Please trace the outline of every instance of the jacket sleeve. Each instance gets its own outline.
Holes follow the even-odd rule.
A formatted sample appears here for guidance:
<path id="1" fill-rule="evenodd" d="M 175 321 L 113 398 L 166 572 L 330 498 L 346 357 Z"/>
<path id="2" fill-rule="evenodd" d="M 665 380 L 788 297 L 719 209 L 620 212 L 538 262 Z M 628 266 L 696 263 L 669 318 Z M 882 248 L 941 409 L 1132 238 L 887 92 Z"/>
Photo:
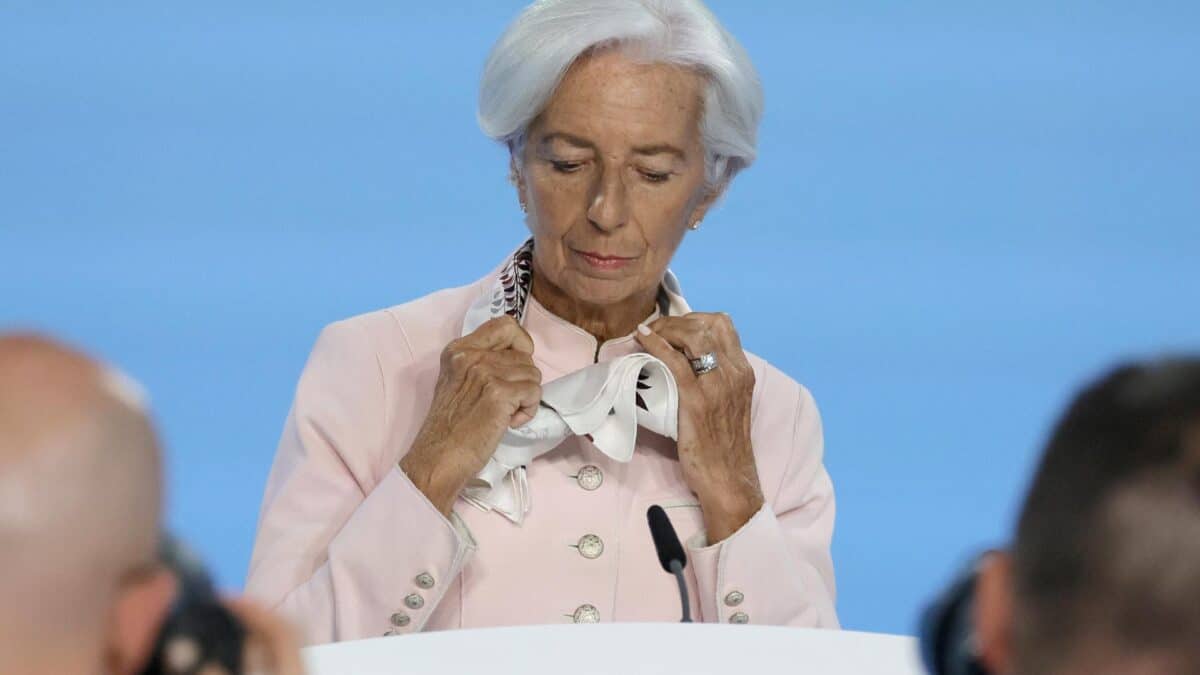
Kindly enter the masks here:
<path id="1" fill-rule="evenodd" d="M 322 332 L 302 373 L 267 483 L 246 588 L 247 594 L 273 607 L 301 627 L 307 644 L 420 631 L 473 551 L 474 541 L 457 515 L 447 520 L 397 467 L 401 449 L 390 447 L 406 434 L 393 432 L 396 425 L 413 424 L 413 420 L 396 420 L 397 410 L 412 410 L 412 404 L 391 399 L 405 396 L 403 378 L 392 386 L 396 396 L 389 396 L 383 369 L 360 318 L 330 325 Z"/>
<path id="2" fill-rule="evenodd" d="M 757 514 L 724 541 L 709 546 L 700 535 L 688 541 L 688 552 L 697 581 L 702 619 L 706 622 L 723 622 L 837 628 L 834 576 L 830 548 L 835 516 L 833 486 L 823 464 L 823 438 L 819 413 L 811 394 L 801 386 L 791 429 L 769 430 L 755 441 L 790 443 L 790 453 L 775 499 L 767 501 Z"/>

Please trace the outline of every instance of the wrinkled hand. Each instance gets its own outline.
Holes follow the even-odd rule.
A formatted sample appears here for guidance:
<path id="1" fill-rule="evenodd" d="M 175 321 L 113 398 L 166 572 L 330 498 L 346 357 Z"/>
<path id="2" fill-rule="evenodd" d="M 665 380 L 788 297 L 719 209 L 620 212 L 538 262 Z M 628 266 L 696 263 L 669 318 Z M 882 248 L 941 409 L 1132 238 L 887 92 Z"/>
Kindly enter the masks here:
<path id="1" fill-rule="evenodd" d="M 663 361 L 674 375 L 679 390 L 678 453 L 684 479 L 701 503 L 709 544 L 717 543 L 735 532 L 761 508 L 763 499 L 751 442 L 751 408 L 755 377 L 730 318 L 724 313 L 691 313 L 683 316 L 660 318 L 648 325 L 648 332 L 639 331 L 637 338 L 647 352 Z M 701 375 L 695 373 L 689 361 L 709 352 L 716 353 L 717 369 Z"/>
<path id="2" fill-rule="evenodd" d="M 485 466 L 508 428 L 521 426 L 533 418 L 541 399 L 541 374 L 532 361 L 534 345 L 531 338 L 514 318 L 503 316 L 486 322 L 472 333 L 449 343 L 441 354 L 440 369 L 430 410 L 409 452 L 400 462 L 401 469 L 443 514 L 449 514 L 458 495 L 469 480 Z"/>

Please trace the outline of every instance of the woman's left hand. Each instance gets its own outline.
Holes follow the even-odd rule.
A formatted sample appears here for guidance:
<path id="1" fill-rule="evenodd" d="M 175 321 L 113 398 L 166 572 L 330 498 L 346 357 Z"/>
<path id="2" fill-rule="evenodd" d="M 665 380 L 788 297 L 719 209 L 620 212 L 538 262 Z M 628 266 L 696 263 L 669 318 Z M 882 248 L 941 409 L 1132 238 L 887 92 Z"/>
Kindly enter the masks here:
<path id="1" fill-rule="evenodd" d="M 685 481 L 698 498 L 703 512 L 709 545 L 722 541 L 740 528 L 763 506 L 763 499 L 751 442 L 751 407 L 755 377 L 730 318 L 724 313 L 694 313 L 676 317 L 663 317 L 638 330 L 638 340 L 648 353 L 663 361 L 673 373 L 679 389 L 678 436 L 677 443 L 680 464 Z M 698 376 L 689 361 L 709 352 L 716 355 L 717 368 Z"/>

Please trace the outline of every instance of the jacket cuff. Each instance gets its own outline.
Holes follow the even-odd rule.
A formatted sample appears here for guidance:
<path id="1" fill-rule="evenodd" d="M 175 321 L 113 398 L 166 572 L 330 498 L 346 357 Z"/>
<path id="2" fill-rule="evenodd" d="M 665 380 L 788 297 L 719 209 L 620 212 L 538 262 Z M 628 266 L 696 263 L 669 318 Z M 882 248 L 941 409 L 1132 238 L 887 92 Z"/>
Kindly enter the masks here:
<path id="1" fill-rule="evenodd" d="M 335 605 L 336 633 L 344 635 L 390 635 L 419 632 L 478 546 L 463 521 L 455 513 L 447 520 L 397 465 L 380 482 L 329 545 L 329 560 Z"/>
<path id="2" fill-rule="evenodd" d="M 790 549 L 785 535 L 769 505 L 765 505 L 738 530 L 723 541 L 709 546 L 703 532 L 689 539 L 686 548 L 697 582 L 703 621 L 717 623 L 752 623 L 762 625 L 819 626 L 819 613 L 806 596 L 805 588 L 795 555 Z"/>

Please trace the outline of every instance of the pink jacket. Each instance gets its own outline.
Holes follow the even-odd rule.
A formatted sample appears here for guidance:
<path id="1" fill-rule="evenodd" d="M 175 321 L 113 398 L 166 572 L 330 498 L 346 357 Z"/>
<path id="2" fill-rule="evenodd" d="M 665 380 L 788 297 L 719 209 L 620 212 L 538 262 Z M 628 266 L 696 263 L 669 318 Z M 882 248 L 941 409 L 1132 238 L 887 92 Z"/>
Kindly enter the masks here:
<path id="1" fill-rule="evenodd" d="M 397 467 L 428 411 L 444 345 L 458 337 L 467 308 L 487 287 L 484 280 L 468 286 L 441 291 L 409 303 L 334 323 L 322 332 L 302 374 L 267 483 L 246 591 L 302 626 L 308 644 L 453 628 L 602 621 L 679 621 L 680 604 L 675 580 L 659 567 L 646 522 L 646 509 L 655 503 L 665 507 L 690 557 L 686 570 L 695 620 L 837 628 L 830 543 L 835 514 L 833 488 L 822 462 L 823 442 L 819 413 L 810 392 L 760 358 L 747 354 L 757 378 L 753 401 L 752 439 L 766 505 L 736 533 L 716 545 L 706 545 L 700 507 L 681 476 L 673 441 L 642 430 L 633 460 L 626 465 L 609 459 L 581 437 L 572 437 L 527 467 L 532 509 L 521 526 L 460 501 L 450 520 L 436 510 Z M 523 323 L 535 342 L 534 360 L 547 381 L 591 364 L 640 350 L 632 335 L 597 345 L 593 337 L 529 299 Z"/>

